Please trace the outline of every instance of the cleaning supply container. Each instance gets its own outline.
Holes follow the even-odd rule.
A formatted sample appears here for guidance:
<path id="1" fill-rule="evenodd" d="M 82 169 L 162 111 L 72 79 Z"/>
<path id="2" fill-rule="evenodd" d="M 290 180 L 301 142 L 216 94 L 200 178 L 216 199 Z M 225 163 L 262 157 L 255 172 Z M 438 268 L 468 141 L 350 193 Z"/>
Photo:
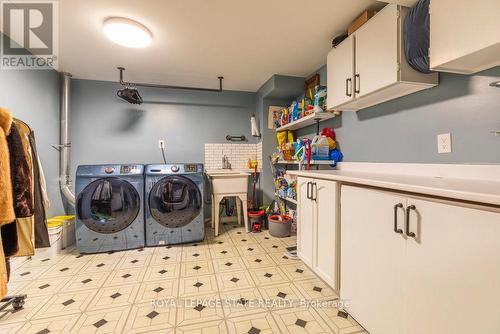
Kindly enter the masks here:
<path id="1" fill-rule="evenodd" d="M 268 217 L 269 233 L 270 235 L 276 237 L 281 238 L 290 236 L 291 232 L 292 219 L 290 216 L 280 215 L 272 215 Z"/>
<path id="2" fill-rule="evenodd" d="M 248 212 L 249 222 L 251 227 L 251 231 L 254 232 L 261 232 L 263 225 L 265 215 L 265 211 L 263 210 L 249 210 Z"/>
<path id="3" fill-rule="evenodd" d="M 49 218 L 47 221 L 48 231 L 49 237 L 50 247 L 43 250 L 45 256 L 53 257 L 60 253 L 63 249 L 62 244 L 62 236 L 63 224 L 64 224 L 63 220 L 54 218 Z"/>
<path id="4" fill-rule="evenodd" d="M 329 158 L 329 144 L 328 140 L 326 136 L 318 135 L 313 138 L 312 144 L 311 142 L 312 152 L 312 159 L 315 160 L 328 160 Z"/>

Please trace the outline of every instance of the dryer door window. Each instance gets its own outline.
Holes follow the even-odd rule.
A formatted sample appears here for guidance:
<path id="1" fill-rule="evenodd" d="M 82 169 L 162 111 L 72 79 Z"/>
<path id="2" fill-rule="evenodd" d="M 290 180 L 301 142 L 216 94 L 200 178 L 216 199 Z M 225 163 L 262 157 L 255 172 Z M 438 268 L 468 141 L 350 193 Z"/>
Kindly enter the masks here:
<path id="1" fill-rule="evenodd" d="M 92 182 L 79 194 L 76 208 L 78 219 L 91 230 L 100 233 L 109 234 L 121 231 L 128 227 L 136 218 L 139 213 L 141 200 L 138 192 L 129 182 L 114 177 L 104 178 Z"/>
<path id="2" fill-rule="evenodd" d="M 152 217 L 160 224 L 166 227 L 173 228 L 177 228 L 182 227 L 192 222 L 200 213 L 202 209 L 202 196 L 200 191 L 196 184 L 188 178 L 181 176 L 167 176 L 156 183 L 151 190 L 149 197 L 149 207 Z"/>

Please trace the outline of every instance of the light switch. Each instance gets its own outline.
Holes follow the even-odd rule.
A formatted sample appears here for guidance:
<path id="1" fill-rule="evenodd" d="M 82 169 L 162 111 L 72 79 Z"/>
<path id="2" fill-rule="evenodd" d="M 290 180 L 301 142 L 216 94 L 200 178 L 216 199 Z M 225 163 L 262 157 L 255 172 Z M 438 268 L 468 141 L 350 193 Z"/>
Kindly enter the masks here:
<path id="1" fill-rule="evenodd" d="M 444 134 L 439 134 L 437 137 L 438 153 L 451 153 L 452 151 L 451 133 L 446 133 Z"/>

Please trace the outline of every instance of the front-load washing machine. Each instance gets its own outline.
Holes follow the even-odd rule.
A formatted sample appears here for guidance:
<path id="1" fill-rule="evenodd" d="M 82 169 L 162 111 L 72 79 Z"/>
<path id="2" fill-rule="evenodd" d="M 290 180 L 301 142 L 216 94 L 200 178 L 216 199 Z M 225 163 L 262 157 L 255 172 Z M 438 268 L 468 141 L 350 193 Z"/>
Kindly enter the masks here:
<path id="1" fill-rule="evenodd" d="M 146 165 L 145 170 L 145 208 L 146 230 L 146 246 L 167 245 L 199 241 L 204 239 L 204 222 L 203 203 L 204 181 L 202 164 L 187 164 Z"/>
<path id="2" fill-rule="evenodd" d="M 77 168 L 76 179 L 76 238 L 77 248 L 80 253 L 95 253 L 140 248 L 145 246 L 143 203 L 144 185 L 144 165 L 130 164 L 132 165 L 82 165 Z"/>

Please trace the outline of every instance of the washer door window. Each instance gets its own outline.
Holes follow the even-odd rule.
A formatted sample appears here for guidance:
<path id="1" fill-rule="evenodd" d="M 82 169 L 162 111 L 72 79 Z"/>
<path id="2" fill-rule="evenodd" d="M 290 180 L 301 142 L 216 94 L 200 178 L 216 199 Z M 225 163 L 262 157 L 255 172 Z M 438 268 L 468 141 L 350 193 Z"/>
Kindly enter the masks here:
<path id="1" fill-rule="evenodd" d="M 182 227 L 190 223 L 200 214 L 202 207 L 202 196 L 196 184 L 188 178 L 180 176 L 167 176 L 156 183 L 151 190 L 149 197 L 149 206 L 152 217 L 160 224 L 166 227 L 173 228 L 177 228 Z"/>
<path id="2" fill-rule="evenodd" d="M 100 233 L 109 234 L 121 231 L 128 227 L 136 218 L 139 213 L 141 200 L 138 191 L 128 182 L 118 178 L 111 177 L 109 178 L 104 178 L 91 182 L 79 195 L 77 201 L 77 214 L 80 221 L 91 230 Z"/>

